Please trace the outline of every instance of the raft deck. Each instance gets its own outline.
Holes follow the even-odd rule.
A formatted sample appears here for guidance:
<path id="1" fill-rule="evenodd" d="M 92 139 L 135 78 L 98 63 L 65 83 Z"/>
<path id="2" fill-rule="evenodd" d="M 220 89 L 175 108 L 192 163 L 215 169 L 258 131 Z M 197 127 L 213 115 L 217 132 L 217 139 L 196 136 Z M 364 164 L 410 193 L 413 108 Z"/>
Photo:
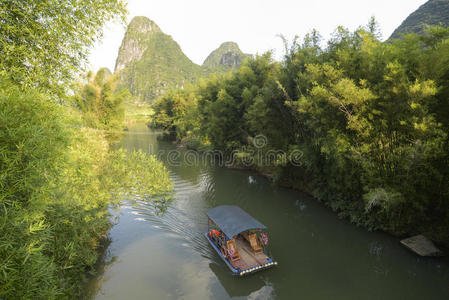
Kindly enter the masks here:
<path id="1" fill-rule="evenodd" d="M 236 247 L 240 255 L 240 259 L 231 263 L 234 268 L 244 270 L 252 268 L 258 266 L 263 265 L 270 261 L 267 255 L 262 252 L 260 253 L 254 254 L 248 242 L 240 239 L 235 239 Z"/>
<path id="2" fill-rule="evenodd" d="M 273 260 L 265 254 L 261 253 L 255 255 L 250 248 L 250 245 L 245 242 L 246 241 L 239 240 L 236 243 L 236 247 L 240 254 L 240 260 L 238 261 L 230 262 L 223 254 L 217 246 L 209 237 L 208 233 L 206 231 L 205 236 L 206 238 L 226 264 L 230 268 L 234 275 L 240 275 L 238 276 L 246 275 L 265 269 L 270 268 L 278 264 L 277 262 Z"/>

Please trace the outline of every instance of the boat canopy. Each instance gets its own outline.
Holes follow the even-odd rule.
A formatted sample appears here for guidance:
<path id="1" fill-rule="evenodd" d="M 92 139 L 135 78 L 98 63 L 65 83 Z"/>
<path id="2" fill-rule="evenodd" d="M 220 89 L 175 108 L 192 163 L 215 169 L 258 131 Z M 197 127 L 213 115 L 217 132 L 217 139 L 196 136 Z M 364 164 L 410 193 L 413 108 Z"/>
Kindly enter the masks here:
<path id="1" fill-rule="evenodd" d="M 232 238 L 242 232 L 253 229 L 266 229 L 266 227 L 258 221 L 252 217 L 240 208 L 236 206 L 219 206 L 212 209 L 207 212 L 207 216 L 224 232 L 224 234 L 230 238 Z"/>

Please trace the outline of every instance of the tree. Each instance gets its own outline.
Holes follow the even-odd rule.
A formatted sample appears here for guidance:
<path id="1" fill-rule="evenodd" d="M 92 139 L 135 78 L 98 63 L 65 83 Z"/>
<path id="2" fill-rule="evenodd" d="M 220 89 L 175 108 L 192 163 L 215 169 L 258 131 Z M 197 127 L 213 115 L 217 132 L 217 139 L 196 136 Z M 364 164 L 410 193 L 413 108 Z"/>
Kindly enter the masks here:
<path id="1" fill-rule="evenodd" d="M 108 21 L 120 18 L 124 21 L 126 10 L 126 4 L 124 0 L 101 0 L 97 1 L 89 0 L 68 1 L 42 0 L 30 0 L 26 1 L 14 0 L 0 0 L 0 72 L 6 74 L 12 82 L 25 87 L 32 86 L 54 92 L 61 92 L 61 84 L 67 83 L 83 66 L 86 61 L 89 49 L 102 34 L 102 27 Z"/>
<path id="2" fill-rule="evenodd" d="M 117 91 L 116 90 L 117 85 L 116 78 L 107 68 L 101 68 L 94 77 L 91 71 L 87 75 L 88 83 L 84 85 L 81 85 L 76 88 L 77 92 L 73 97 L 73 101 L 77 108 L 82 112 L 86 125 L 91 127 L 105 129 L 113 129 L 117 130 L 121 129 L 124 118 L 124 108 L 123 104 L 125 100 L 129 95 L 128 90 L 124 89 Z"/>

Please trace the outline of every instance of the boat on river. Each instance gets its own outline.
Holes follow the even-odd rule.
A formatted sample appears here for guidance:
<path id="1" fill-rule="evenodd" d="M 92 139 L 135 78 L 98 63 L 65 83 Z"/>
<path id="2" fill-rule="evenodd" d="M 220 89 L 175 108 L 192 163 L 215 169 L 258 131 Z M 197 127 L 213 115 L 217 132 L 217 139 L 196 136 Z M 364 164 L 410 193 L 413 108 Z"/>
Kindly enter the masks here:
<path id="1" fill-rule="evenodd" d="M 243 276 L 272 267 L 279 264 L 270 257 L 267 250 L 268 238 L 265 226 L 237 206 L 230 206 L 227 205 L 215 207 L 207 212 L 208 220 L 208 231 L 205 235 L 209 242 L 234 275 Z"/>

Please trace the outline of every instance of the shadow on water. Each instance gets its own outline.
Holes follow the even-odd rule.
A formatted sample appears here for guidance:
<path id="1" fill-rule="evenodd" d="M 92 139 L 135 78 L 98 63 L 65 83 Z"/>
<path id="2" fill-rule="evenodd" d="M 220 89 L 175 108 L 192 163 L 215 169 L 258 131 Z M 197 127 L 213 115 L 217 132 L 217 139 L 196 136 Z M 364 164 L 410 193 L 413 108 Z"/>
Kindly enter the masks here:
<path id="1" fill-rule="evenodd" d="M 229 271 L 226 266 L 222 265 L 223 264 L 210 263 L 209 267 L 215 275 L 225 289 L 227 293 L 230 297 L 244 297 L 252 295 L 253 298 L 257 295 L 261 296 L 262 290 L 264 295 L 268 297 L 274 296 L 274 291 L 272 287 L 265 281 L 261 278 L 257 276 L 253 276 L 249 275 L 241 280 L 235 277 L 229 275 Z"/>
<path id="2" fill-rule="evenodd" d="M 83 299 L 92 299 L 101 291 L 102 281 L 97 278 L 102 278 L 107 271 L 109 266 L 110 266 L 115 262 L 117 258 L 116 256 L 112 256 L 110 252 L 109 247 L 112 242 L 109 236 L 102 241 L 101 247 L 101 251 L 102 255 L 99 258 L 95 266 L 95 272 L 92 274 L 88 274 L 86 278 L 88 281 L 85 287 L 85 293 Z"/>
<path id="3" fill-rule="evenodd" d="M 379 232 L 368 232 L 340 219 L 328 209 L 306 195 L 288 189 L 276 187 L 264 178 L 252 172 L 231 170 L 205 164 L 189 167 L 180 159 L 169 165 L 163 157 L 175 187 L 175 196 L 171 202 L 156 202 L 146 199 L 123 200 L 119 209 L 113 212 L 118 221 L 109 234 L 111 242 L 99 273 L 91 282 L 89 287 L 91 298 L 100 299 L 227 299 L 231 298 L 266 299 L 278 298 L 283 299 L 299 298 L 310 299 L 449 299 L 449 259 L 434 259 L 420 258 L 400 246 L 398 239 Z M 238 205 L 269 228 L 269 247 L 280 266 L 243 278 L 233 277 L 203 235 L 207 228 L 206 211 L 216 206 L 225 205 Z M 151 154 L 178 149 L 171 142 L 157 141 L 157 134 L 148 130 L 145 126 L 135 125 L 122 141 L 122 147 L 128 149 L 141 149 Z"/>

